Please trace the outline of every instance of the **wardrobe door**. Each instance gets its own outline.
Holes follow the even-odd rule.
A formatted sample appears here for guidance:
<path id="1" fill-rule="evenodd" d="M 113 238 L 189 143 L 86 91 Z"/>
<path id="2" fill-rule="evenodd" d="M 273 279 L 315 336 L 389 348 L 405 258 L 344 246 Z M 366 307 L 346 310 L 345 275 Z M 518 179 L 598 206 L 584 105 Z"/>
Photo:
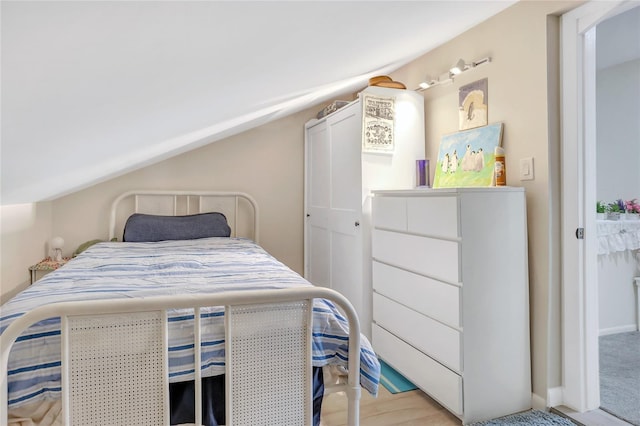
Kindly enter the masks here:
<path id="1" fill-rule="evenodd" d="M 361 117 L 359 104 L 352 104 L 339 111 L 327 120 L 330 136 L 330 211 L 329 215 L 331 270 L 331 287 L 346 296 L 353 305 L 358 313 L 362 314 L 363 295 L 362 280 L 362 228 L 360 224 L 362 220 L 361 179 Z"/>
<path id="2" fill-rule="evenodd" d="M 329 230 L 330 182 L 329 132 L 326 122 L 321 122 L 316 125 L 307 129 L 306 138 L 306 182 L 305 195 L 306 199 L 305 262 L 305 276 L 309 281 L 318 286 L 330 287 L 330 234 Z"/>

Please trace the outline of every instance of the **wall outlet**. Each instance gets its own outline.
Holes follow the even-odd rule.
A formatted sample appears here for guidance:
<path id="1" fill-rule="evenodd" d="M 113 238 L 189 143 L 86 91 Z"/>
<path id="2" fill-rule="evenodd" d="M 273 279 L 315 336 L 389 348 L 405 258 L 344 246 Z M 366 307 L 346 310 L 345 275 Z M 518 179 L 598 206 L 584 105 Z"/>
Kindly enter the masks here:
<path id="1" fill-rule="evenodd" d="M 534 174 L 533 157 L 529 157 L 520 159 L 520 180 L 534 180 Z"/>

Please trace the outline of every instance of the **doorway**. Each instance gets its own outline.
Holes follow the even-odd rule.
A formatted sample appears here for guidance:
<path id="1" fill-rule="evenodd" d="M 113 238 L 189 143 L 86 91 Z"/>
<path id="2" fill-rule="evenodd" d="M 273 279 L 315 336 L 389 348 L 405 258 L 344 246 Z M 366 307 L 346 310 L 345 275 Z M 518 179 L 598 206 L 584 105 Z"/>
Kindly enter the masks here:
<path id="1" fill-rule="evenodd" d="M 597 145 L 596 106 L 597 61 L 596 52 L 596 27 L 607 20 L 640 5 L 637 1 L 617 2 L 590 2 L 564 15 L 562 19 L 562 95 L 563 99 L 562 166 L 563 216 L 562 220 L 563 262 L 563 394 L 562 398 L 565 405 L 582 412 L 598 409 L 600 405 L 599 347 L 598 245 L 595 209 L 597 199 L 596 162 Z M 584 239 L 577 239 L 578 229 L 584 229 Z"/>
<path id="2" fill-rule="evenodd" d="M 640 198 L 640 124 L 638 118 L 640 114 L 640 2 L 637 7 L 607 19 L 596 26 L 596 198 L 606 205 L 621 200 L 625 202 Z M 639 276 L 637 253 L 640 224 L 635 220 L 627 220 L 624 214 L 618 221 L 597 221 L 598 244 L 599 374 L 600 408 L 605 411 L 634 425 L 640 426 L 640 334 L 637 330 L 635 286 L 634 278 Z"/>

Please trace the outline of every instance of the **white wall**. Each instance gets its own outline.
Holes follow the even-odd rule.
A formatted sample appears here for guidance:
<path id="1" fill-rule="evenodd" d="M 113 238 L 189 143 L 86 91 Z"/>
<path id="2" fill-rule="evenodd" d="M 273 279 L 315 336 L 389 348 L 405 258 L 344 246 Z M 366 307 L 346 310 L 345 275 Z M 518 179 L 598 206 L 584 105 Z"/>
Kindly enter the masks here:
<path id="1" fill-rule="evenodd" d="M 627 200 L 634 198 L 640 199 L 640 58 L 598 70 L 597 75 L 597 108 L 597 184 L 596 193 L 598 200 L 610 202 L 620 198 Z"/>
<path id="2" fill-rule="evenodd" d="M 634 276 L 640 276 L 637 267 L 637 262 L 632 251 L 617 252 L 598 256 L 599 313 L 599 334 L 604 335 L 636 330 L 636 302 Z"/>

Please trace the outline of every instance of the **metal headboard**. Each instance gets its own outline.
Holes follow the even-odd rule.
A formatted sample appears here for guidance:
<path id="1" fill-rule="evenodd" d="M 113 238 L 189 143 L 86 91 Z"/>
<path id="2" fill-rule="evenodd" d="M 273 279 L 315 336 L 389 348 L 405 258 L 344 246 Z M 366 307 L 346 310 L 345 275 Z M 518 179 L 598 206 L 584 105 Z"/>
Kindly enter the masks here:
<path id="1" fill-rule="evenodd" d="M 209 212 L 219 212 L 225 215 L 231 230 L 231 237 L 243 237 L 250 238 L 259 244 L 258 207 L 256 202 L 250 195 L 240 192 L 200 191 L 160 190 L 132 190 L 124 193 L 114 200 L 111 207 L 109 230 L 109 240 L 116 238 L 121 239 L 124 226 L 128 217 L 134 213 L 142 213 L 172 216 L 185 215 Z"/>

